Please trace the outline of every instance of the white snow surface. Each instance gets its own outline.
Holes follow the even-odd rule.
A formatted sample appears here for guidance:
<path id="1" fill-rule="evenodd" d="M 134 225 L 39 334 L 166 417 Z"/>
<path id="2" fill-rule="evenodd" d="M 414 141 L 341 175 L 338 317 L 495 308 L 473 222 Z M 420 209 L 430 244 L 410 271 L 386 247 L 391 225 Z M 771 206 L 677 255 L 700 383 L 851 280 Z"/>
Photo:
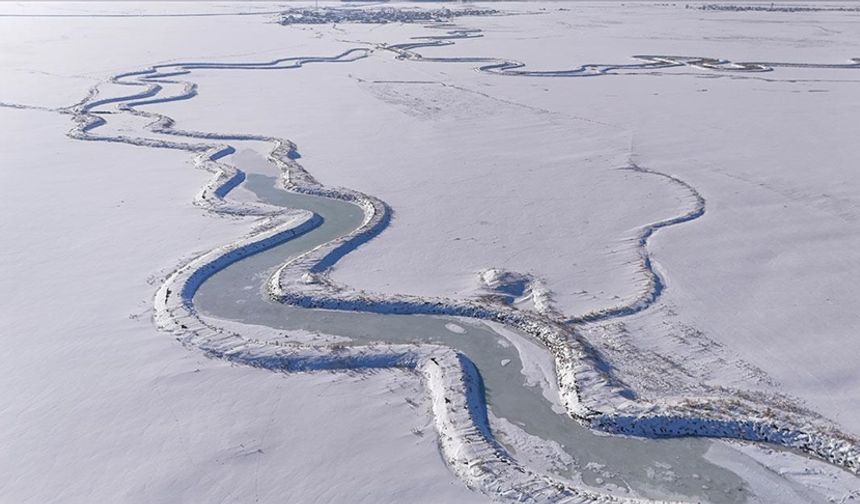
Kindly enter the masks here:
<path id="1" fill-rule="evenodd" d="M 349 187 L 377 196 L 395 209 L 394 221 L 382 235 L 342 260 L 333 273 L 334 280 L 369 291 L 464 298 L 479 291 L 478 274 L 491 266 L 532 274 L 544 280 L 561 312 L 574 317 L 632 298 L 644 286 L 633 238 L 641 226 L 687 212 L 693 204 L 687 192 L 663 178 L 618 169 L 631 163 L 676 176 L 695 187 L 708 201 L 703 218 L 656 234 L 650 249 L 668 287 L 663 298 L 681 320 L 765 371 L 787 392 L 859 435 L 860 376 L 855 371 L 860 340 L 853 336 L 857 321 L 856 271 L 858 243 L 855 137 L 860 124 L 857 70 L 780 68 L 765 74 L 731 75 L 693 68 L 588 78 L 506 78 L 474 72 L 475 64 L 398 61 L 378 51 L 368 60 L 348 67 L 312 66 L 286 80 L 273 73 L 249 81 L 241 75 L 202 77 L 199 101 L 170 105 L 171 113 L 186 125 L 280 133 L 297 142 L 305 164 L 323 183 Z M 572 10 L 542 15 L 466 19 L 458 24 L 484 29 L 484 37 L 457 41 L 456 45 L 418 50 L 431 56 L 494 56 L 518 59 L 537 69 L 566 69 L 585 63 L 632 63 L 635 53 L 707 56 L 738 61 L 845 63 L 860 52 L 856 16 L 834 13 L 716 13 L 668 5 L 601 3 L 564 6 Z M 417 32 L 438 36 L 439 30 L 389 26 L 349 26 L 349 40 L 406 41 Z M 510 10 L 558 9 L 557 4 L 510 4 Z M 251 93 L 236 101 L 228 98 L 257 88 L 279 87 L 280 94 Z M 286 28 L 321 32 L 323 41 L 336 37 L 332 27 Z M 284 112 L 280 114 L 257 114 L 263 107 Z"/>
<path id="2" fill-rule="evenodd" d="M 635 297 L 647 281 L 638 267 L 637 231 L 650 223 L 682 214 L 694 203 L 683 187 L 647 173 L 616 170 L 634 163 L 687 181 L 708 201 L 704 217 L 655 234 L 648 246 L 667 287 L 656 307 L 625 322 L 627 343 L 706 365 L 708 383 L 788 393 L 860 436 L 860 341 L 856 337 L 860 236 L 855 144 L 860 125 L 860 70 L 781 68 L 767 74 L 723 75 L 695 68 L 587 78 L 518 78 L 476 73 L 475 64 L 400 61 L 379 50 L 358 64 L 304 67 L 300 72 L 197 72 L 198 98 L 151 108 L 168 112 L 186 129 L 257 133 L 290 138 L 298 144 L 303 164 L 323 183 L 365 191 L 392 205 L 396 216 L 385 232 L 338 263 L 332 278 L 357 288 L 384 293 L 465 298 L 480 293 L 479 273 L 496 267 L 540 277 L 558 311 L 573 318 Z M 415 374 L 394 370 L 359 375 L 322 373 L 284 375 L 208 360 L 155 330 L 150 319 L 153 292 L 179 262 L 247 233 L 253 222 L 209 216 L 190 203 L 210 175 L 193 170 L 187 154 L 66 139 L 70 118 L 43 111 L 0 109 L 2 188 L 0 230 L 8 242 L 0 254 L 2 360 L 0 502 L 472 502 L 486 499 L 468 490 L 443 464 L 434 436 L 417 436 L 412 429 L 433 430 L 429 403 Z M 703 12 L 674 4 L 503 4 L 505 9 L 553 13 L 458 20 L 458 24 L 483 29 L 485 37 L 418 51 L 431 56 L 491 56 L 518 59 L 537 69 L 573 68 L 584 63 L 630 63 L 634 54 L 709 56 L 739 61 L 841 63 L 860 55 L 860 18 L 837 13 Z M 366 41 L 405 42 L 412 36 L 440 34 L 414 25 L 281 27 L 262 16 L 0 18 L 0 102 L 56 107 L 70 105 L 111 74 L 170 60 L 244 61 L 282 56 L 334 54 Z M 210 13 L 268 9 L 267 4 L 68 4 L 1 5 L 0 13 Z M 688 328 L 769 377 L 722 369 L 724 362 L 661 338 Z M 552 396 L 548 359 L 529 350 L 529 372 Z"/>
<path id="3" fill-rule="evenodd" d="M 215 217 L 192 205 L 194 196 L 212 175 L 192 169 L 188 153 L 73 140 L 64 135 L 72 127 L 69 117 L 41 111 L 0 108 L 2 187 L 0 231 L 5 238 L 0 258 L 0 288 L 4 293 L 0 315 L 2 377 L 0 502 L 78 503 L 89 502 L 484 502 L 486 498 L 467 489 L 444 465 L 434 436 L 416 436 L 412 429 L 431 430 L 430 404 L 416 374 L 395 370 L 359 375 L 327 373 L 284 375 L 213 360 L 185 348 L 167 334 L 157 331 L 150 320 L 153 293 L 167 273 L 188 258 L 245 234 L 254 223 Z M 91 85 L 117 71 L 177 56 L 215 59 L 234 52 L 284 49 L 284 31 L 275 25 L 259 33 L 260 18 L 0 18 L 1 101 L 57 107 L 81 100 Z M 86 10 L 115 9 L 117 4 L 85 4 Z M 227 40 L 218 34 L 237 30 L 247 35 Z M 123 8 L 149 11 L 162 6 L 137 4 Z M 20 10 L 47 8 L 39 3 Z"/>

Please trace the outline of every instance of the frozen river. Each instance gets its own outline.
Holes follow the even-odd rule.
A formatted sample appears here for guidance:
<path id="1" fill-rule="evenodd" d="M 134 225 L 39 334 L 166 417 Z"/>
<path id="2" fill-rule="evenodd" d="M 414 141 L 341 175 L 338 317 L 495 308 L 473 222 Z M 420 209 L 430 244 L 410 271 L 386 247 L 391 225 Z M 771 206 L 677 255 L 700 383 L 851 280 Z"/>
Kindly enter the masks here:
<path id="1" fill-rule="evenodd" d="M 213 276 L 201 286 L 194 299 L 196 308 L 205 316 L 290 331 L 301 330 L 349 338 L 349 344 L 362 345 L 372 343 L 438 343 L 454 348 L 468 356 L 480 370 L 493 425 L 493 416 L 503 418 L 532 435 L 562 446 L 574 464 L 559 472 L 561 476 L 574 477 L 579 473 L 584 483 L 597 486 L 608 484 L 630 489 L 640 495 L 656 498 L 686 497 L 717 503 L 743 502 L 746 497 L 745 484 L 739 476 L 706 460 L 704 456 L 714 441 L 698 438 L 652 440 L 600 434 L 555 411 L 539 387 L 527 385 L 520 356 L 514 343 L 484 323 L 436 316 L 382 314 L 308 309 L 272 302 L 264 291 L 264 284 L 273 271 L 287 260 L 351 231 L 362 223 L 363 214 L 359 207 L 347 202 L 291 192 L 278 188 L 276 178 L 260 173 L 268 171 L 263 157 L 249 149 L 236 156 L 238 166 L 249 174 L 244 185 L 264 203 L 313 211 L 323 218 L 323 224 L 302 235 L 231 265 Z M 530 339 L 528 335 L 519 332 L 516 337 Z"/>
<path id="2" fill-rule="evenodd" d="M 671 501 L 752 504 L 845 502 L 858 496 L 856 283 L 850 280 L 860 234 L 853 135 L 857 130 L 857 9 L 812 6 L 802 12 L 637 3 L 505 3 L 476 10 L 358 7 L 293 10 L 283 16 L 262 4 L 121 4 L 4 6 L 4 76 L 0 114 L 9 126 L 0 152 L 8 167 L 6 234 L 16 241 L 3 274 L 8 339 L 8 485 L 0 485 L 0 501 L 80 502 L 121 500 L 218 502 L 255 494 L 257 501 L 348 502 L 616 502 Z M 112 467 L 110 482 L 101 481 L 97 467 Z"/>

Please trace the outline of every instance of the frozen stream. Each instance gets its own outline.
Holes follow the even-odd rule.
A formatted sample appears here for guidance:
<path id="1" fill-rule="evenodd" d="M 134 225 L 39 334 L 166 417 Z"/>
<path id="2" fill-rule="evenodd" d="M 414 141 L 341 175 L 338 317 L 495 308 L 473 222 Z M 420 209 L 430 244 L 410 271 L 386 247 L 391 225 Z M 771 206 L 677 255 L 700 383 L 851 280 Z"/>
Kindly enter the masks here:
<path id="1" fill-rule="evenodd" d="M 527 439 L 520 430 L 561 446 L 575 463 L 557 471 L 559 475 L 574 479 L 580 474 L 584 483 L 605 489 L 607 484 L 631 489 L 638 495 L 654 498 L 683 498 L 718 503 L 745 502 L 749 492 L 740 476 L 707 460 L 705 454 L 714 441 L 701 438 L 686 438 L 658 440 L 604 435 L 586 428 L 565 415 L 556 412 L 540 386 L 528 386 L 520 354 L 504 334 L 481 322 L 448 317 L 382 314 L 305 309 L 273 302 L 264 294 L 263 285 L 274 269 L 288 259 L 353 230 L 361 224 L 363 216 L 360 207 L 343 201 L 288 192 L 277 187 L 268 162 L 253 150 L 245 150 L 236 155 L 236 165 L 248 173 L 244 188 L 254 193 L 259 200 L 275 205 L 312 210 L 323 218 L 323 224 L 307 233 L 236 263 L 217 273 L 202 285 L 193 300 L 197 309 L 203 316 L 286 330 L 301 330 L 349 338 L 349 344 L 361 345 L 374 342 L 405 343 L 415 342 L 438 343 L 452 347 L 468 356 L 479 368 L 484 382 L 491 424 L 498 439 L 517 455 L 517 440 Z M 518 332 L 518 338 L 534 341 L 528 336 Z"/>

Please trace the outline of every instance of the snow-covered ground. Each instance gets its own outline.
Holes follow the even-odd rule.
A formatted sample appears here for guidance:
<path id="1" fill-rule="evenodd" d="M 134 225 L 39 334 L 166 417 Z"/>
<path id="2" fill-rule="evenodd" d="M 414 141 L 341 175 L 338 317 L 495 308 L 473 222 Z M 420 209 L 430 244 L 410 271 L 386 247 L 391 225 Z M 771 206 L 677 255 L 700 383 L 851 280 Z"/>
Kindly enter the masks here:
<path id="1" fill-rule="evenodd" d="M 223 363 L 190 351 L 151 324 L 152 296 L 165 274 L 192 255 L 229 241 L 247 231 L 252 223 L 213 217 L 192 205 L 194 195 L 211 175 L 192 168 L 187 153 L 76 141 L 65 136 L 71 125 L 69 117 L 40 111 L 0 108 L 1 152 L 3 178 L 0 227 L 4 237 L 0 263 L 2 358 L 0 503 L 161 502 L 485 502 L 452 476 L 439 456 L 424 389 L 415 375 L 397 370 L 360 374 L 313 373 L 287 376 Z M 236 18 L 0 19 L 2 38 L 1 100 L 57 107 L 79 101 L 91 85 L 120 70 L 182 54 L 187 57 L 259 50 L 259 38 L 242 49 L 240 39 L 213 46 L 222 30 L 257 27 L 260 18 L 236 28 Z M 267 48 L 283 50 L 282 31 L 272 27 Z M 86 5 L 87 10 L 117 8 L 109 3 Z M 42 4 L 29 4 L 20 10 L 44 8 Z"/>
<path id="2" fill-rule="evenodd" d="M 487 6 L 518 15 L 463 17 L 454 21 L 482 37 L 455 39 L 452 45 L 413 48 L 422 58 L 381 48 L 445 34 L 453 28 L 405 24 L 277 25 L 274 4 L 126 3 L 3 4 L 0 9 L 0 102 L 52 109 L 81 101 L 91 87 L 120 72 L 174 61 L 247 62 L 299 56 L 332 56 L 357 47 L 374 50 L 362 61 L 279 71 L 195 70 L 198 95 L 193 100 L 149 105 L 147 111 L 168 114 L 185 130 L 263 134 L 295 141 L 303 166 L 325 185 L 345 187 L 378 197 L 394 210 L 386 230 L 336 263 L 332 280 L 379 294 L 465 299 L 489 293 L 480 274 L 497 267 L 540 287 L 532 306 L 578 322 L 572 327 L 602 354 L 628 390 L 649 401 L 761 393 L 763 403 L 805 407 L 849 434 L 860 435 L 856 281 L 860 236 L 855 144 L 860 125 L 860 68 L 849 67 L 860 54 L 860 17 L 851 12 L 719 11 L 651 3 L 509 3 Z M 0 332 L 4 335 L 0 443 L 3 450 L 0 502 L 275 502 L 464 502 L 486 500 L 466 488 L 439 456 L 430 401 L 417 374 L 403 370 L 283 375 L 204 358 L 153 328 L 152 296 L 169 272 L 194 256 L 248 233 L 254 221 L 213 216 L 191 203 L 211 174 L 194 170 L 188 153 L 68 139 L 71 117 L 44 110 L 0 107 L 3 235 Z M 826 465 L 747 446 L 742 449 L 787 477 L 749 482 L 761 501 L 845 498 L 859 487 L 855 477 Z M 735 62 L 818 64 L 747 73 L 699 65 L 650 67 L 636 55 L 721 58 Z M 571 70 L 586 64 L 603 65 L 606 74 L 583 77 L 513 76 L 475 70 L 498 59 L 523 62 L 527 71 Z M 652 268 L 664 286 L 657 301 L 635 315 L 604 320 L 594 316 L 654 294 Z M 651 268 L 643 268 L 641 235 L 648 226 L 690 213 L 694 219 L 660 231 L 648 240 Z M 546 378 L 552 360 L 528 350 L 531 380 Z M 752 472 L 716 444 L 708 457 L 738 472 Z M 101 97 L 140 91 L 104 86 Z M 133 123 L 112 124 L 119 134 L 136 132 Z"/>
<path id="3" fill-rule="evenodd" d="M 471 501 L 480 499 L 451 477 L 437 453 L 434 435 L 416 436 L 411 430 L 432 431 L 423 389 L 416 376 L 397 370 L 361 375 L 319 373 L 287 376 L 227 364 L 189 351 L 151 325 L 151 296 L 163 276 L 183 258 L 227 241 L 247 230 L 247 223 L 209 217 L 189 202 L 208 175 L 191 169 L 184 153 L 79 142 L 57 134 L 68 129 L 68 118 L 48 113 L 0 109 L 5 139 L 2 149 L 4 184 L 2 203 L 4 239 L 2 289 L 6 294 L 2 304 L 2 447 L 0 501 L 7 502 L 378 502 L 387 500 L 375 489 L 386 488 L 393 502 Z"/>

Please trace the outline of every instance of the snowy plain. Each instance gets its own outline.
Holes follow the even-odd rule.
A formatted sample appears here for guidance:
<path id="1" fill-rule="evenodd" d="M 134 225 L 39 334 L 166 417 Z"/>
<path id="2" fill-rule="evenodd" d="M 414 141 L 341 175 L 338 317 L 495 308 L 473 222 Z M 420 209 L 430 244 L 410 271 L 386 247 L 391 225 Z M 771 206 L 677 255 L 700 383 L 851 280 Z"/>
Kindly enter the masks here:
<path id="1" fill-rule="evenodd" d="M 411 429 L 431 429 L 423 389 L 415 376 L 396 370 L 357 375 L 320 373 L 286 376 L 224 363 L 187 350 L 151 325 L 152 295 L 160 279 L 184 259 L 243 234 L 253 223 L 212 217 L 191 204 L 193 196 L 210 176 L 191 167 L 187 153 L 76 141 L 64 136 L 71 124 L 68 117 L 45 112 L 2 108 L 3 220 L 2 284 L 3 394 L 0 501 L 12 503 L 83 502 L 387 502 L 454 502 L 487 501 L 451 476 L 438 454 L 434 436 L 417 437 Z M 213 33 L 234 29 L 232 18 L 90 18 L 34 19 L 2 18 L 3 100 L 57 107 L 80 101 L 90 86 L 130 65 L 173 58 L 257 50 L 253 40 L 243 49 L 233 40 L 215 48 Z M 203 4 L 115 5 L 58 3 L 54 4 L 3 5 L 3 9 L 61 11 L 217 9 Z M 275 30 L 269 32 L 269 50 L 283 48 Z M 246 5 L 232 5 L 230 12 L 246 10 Z M 406 398 L 423 405 L 415 409 Z"/>
<path id="2" fill-rule="evenodd" d="M 648 249 L 667 287 L 654 307 L 612 323 L 585 324 L 581 330 L 640 394 L 665 398 L 704 384 L 787 395 L 860 436 L 856 291 L 857 209 L 856 136 L 860 126 L 859 69 L 781 68 L 762 74 L 723 74 L 690 67 L 584 78 L 521 78 L 476 72 L 473 63 L 400 60 L 380 49 L 363 62 L 272 72 L 195 72 L 200 94 L 193 100 L 149 106 L 191 130 L 263 133 L 293 139 L 308 170 L 323 183 L 370 193 L 391 205 L 395 216 L 386 231 L 344 258 L 331 273 L 334 280 L 374 292 L 462 298 L 482 294 L 478 274 L 493 267 L 532 275 L 548 289 L 557 311 L 572 318 L 620 304 L 638 295 L 647 281 L 638 265 L 637 233 L 645 225 L 684 213 L 695 203 L 689 192 L 666 178 L 624 169 L 632 163 L 685 181 L 707 200 L 704 216 L 653 236 Z M 151 325 L 152 292 L 181 261 L 249 232 L 252 222 L 212 217 L 190 203 L 210 175 L 193 170 L 186 153 L 77 141 L 63 135 L 72 125 L 67 115 L 2 107 L 3 235 L 15 238 L 2 257 L 4 359 L 3 470 L 0 498 L 16 502 L 130 501 L 287 502 L 461 502 L 485 500 L 452 475 L 438 453 L 433 430 L 428 401 L 417 377 L 405 372 L 278 374 L 225 364 L 188 351 Z M 494 7 L 521 15 L 465 18 L 458 24 L 483 30 L 483 37 L 419 51 L 428 56 L 513 58 L 537 69 L 573 68 L 585 63 L 625 64 L 636 54 L 708 56 L 735 60 L 841 64 L 860 54 L 860 15 L 830 12 L 794 13 L 705 12 L 673 4 L 510 4 Z M 420 25 L 281 26 L 265 14 L 173 17 L 2 17 L 0 101 L 52 108 L 71 105 L 112 74 L 167 61 L 242 61 L 300 55 L 333 55 L 351 48 L 443 33 Z M 266 4 L 6 4 L 2 14 L 111 13 L 225 13 L 277 10 Z M 823 474 L 799 480 L 838 500 L 857 488 L 855 476 Z"/>

